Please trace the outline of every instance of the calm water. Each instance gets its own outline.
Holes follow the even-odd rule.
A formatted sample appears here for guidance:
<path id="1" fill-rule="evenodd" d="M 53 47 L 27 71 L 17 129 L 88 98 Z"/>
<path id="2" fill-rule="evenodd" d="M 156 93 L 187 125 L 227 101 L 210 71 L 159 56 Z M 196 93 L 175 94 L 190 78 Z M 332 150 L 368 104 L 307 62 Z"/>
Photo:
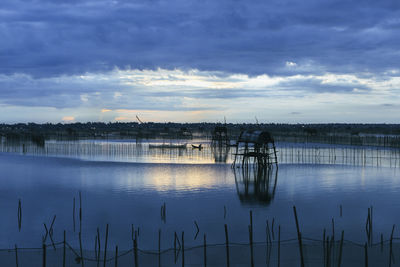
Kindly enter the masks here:
<path id="1" fill-rule="evenodd" d="M 377 239 L 381 232 L 388 238 L 393 224 L 400 222 L 400 176 L 396 151 L 342 147 L 311 147 L 283 144 L 278 147 L 281 165 L 258 179 L 262 182 L 254 183 L 256 175 L 231 169 L 232 151 L 207 147 L 201 151 L 194 149 L 149 149 L 149 143 L 137 144 L 125 141 L 109 142 L 91 141 L 69 142 L 57 142 L 53 141 L 40 148 L 28 144 L 10 146 L 2 143 L 0 157 L 0 211 L 3 218 L 0 222 L 0 248 L 12 247 L 16 243 L 20 247 L 40 246 L 42 237 L 45 233 L 44 223 L 49 227 L 55 214 L 54 240 L 62 240 L 63 229 L 67 230 L 67 239 L 77 245 L 79 226 L 78 214 L 80 190 L 82 194 L 82 231 L 84 247 L 93 248 L 97 226 L 104 238 L 105 224 L 110 224 L 110 246 L 117 244 L 123 248 L 131 248 L 131 224 L 140 228 L 139 247 L 153 249 L 157 248 L 158 230 L 161 229 L 163 238 L 162 248 L 173 246 L 173 233 L 185 231 L 187 246 L 201 244 L 203 234 L 207 232 L 207 242 L 212 243 L 224 243 L 224 223 L 228 224 L 231 242 L 248 242 L 249 211 L 253 210 L 255 238 L 257 242 L 265 240 L 265 227 L 267 219 L 281 225 L 283 238 L 294 238 L 296 233 L 292 207 L 296 204 L 303 236 L 321 239 L 324 227 L 331 231 L 331 219 L 335 219 L 335 230 L 338 239 L 341 229 L 345 231 L 347 239 L 365 241 L 365 224 L 368 206 L 374 206 L 374 231 Z M 22 200 L 22 230 L 18 231 L 17 213 L 18 199 Z M 161 221 L 160 208 L 166 202 L 166 222 Z M 73 202 L 76 198 L 76 231 L 73 226 Z M 200 229 L 199 238 L 195 239 L 196 229 L 195 220 Z M 338 212 L 341 204 L 343 208 L 343 216 Z M 224 219 L 224 205 L 227 211 Z"/>

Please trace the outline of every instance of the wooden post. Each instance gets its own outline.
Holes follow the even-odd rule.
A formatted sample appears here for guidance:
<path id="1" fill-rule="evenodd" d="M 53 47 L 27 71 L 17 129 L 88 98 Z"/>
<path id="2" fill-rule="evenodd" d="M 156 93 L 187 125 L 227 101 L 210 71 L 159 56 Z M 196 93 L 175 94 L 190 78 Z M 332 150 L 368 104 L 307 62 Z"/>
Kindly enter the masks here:
<path id="1" fill-rule="evenodd" d="M 228 233 L 227 224 L 224 225 L 225 230 L 226 246 L 226 253 L 227 263 L 227 267 L 231 266 L 230 265 L 229 258 L 229 240 Z"/>
<path id="2" fill-rule="evenodd" d="M 119 266 L 118 265 L 118 247 L 116 244 L 115 258 L 115 267 Z"/>
<path id="3" fill-rule="evenodd" d="M 274 229 L 274 219 L 273 217 L 271 227 L 272 239 L 275 240 Z"/>
<path id="4" fill-rule="evenodd" d="M 176 232 L 174 232 L 174 261 L 176 264 L 177 257 L 176 250 L 176 246 L 177 236 Z"/>
<path id="5" fill-rule="evenodd" d="M 331 259 L 330 254 L 330 240 L 328 235 L 326 242 L 327 242 L 326 247 L 327 252 L 326 253 L 327 257 L 326 255 L 326 265 L 324 266 L 329 267 L 330 267 L 330 263 Z"/>
<path id="6" fill-rule="evenodd" d="M 75 222 L 75 196 L 73 199 L 73 231 L 75 232 L 76 231 Z"/>
<path id="7" fill-rule="evenodd" d="M 18 227 L 19 231 L 21 230 L 22 222 L 22 208 L 21 201 L 19 198 L 18 209 Z"/>
<path id="8" fill-rule="evenodd" d="M 249 214 L 250 218 L 249 233 L 250 252 L 251 260 L 251 265 L 252 267 L 254 266 L 253 249 L 253 223 L 252 214 L 252 210 L 250 210 Z"/>
<path id="9" fill-rule="evenodd" d="M 252 235 L 251 226 L 249 226 L 249 235 L 250 251 L 250 259 L 251 267 L 254 267 L 253 249 L 253 244 Z"/>
<path id="10" fill-rule="evenodd" d="M 380 245 L 381 249 L 381 253 L 383 250 L 383 234 L 381 234 L 381 240 L 380 244 L 381 246 Z"/>
<path id="11" fill-rule="evenodd" d="M 266 240 L 268 244 L 271 244 L 272 243 L 271 238 L 271 234 L 269 226 L 269 222 L 267 219 L 266 224 L 266 236 L 267 240 Z"/>
<path id="12" fill-rule="evenodd" d="M 43 262 L 42 263 L 43 267 L 46 267 L 46 245 L 44 242 L 42 247 L 43 251 Z"/>
<path id="13" fill-rule="evenodd" d="M 82 230 L 82 204 L 81 191 L 79 191 L 79 200 L 80 204 L 79 213 L 80 229 L 80 233 Z"/>
<path id="14" fill-rule="evenodd" d="M 79 239 L 80 251 L 81 263 L 82 267 L 84 267 L 84 259 L 83 254 L 82 241 L 81 232 L 79 232 Z"/>
<path id="15" fill-rule="evenodd" d="M 392 263 L 392 254 L 393 256 L 392 249 L 393 237 L 395 226 L 396 225 L 393 225 L 390 239 L 390 247 L 389 251 L 390 249 L 389 262 L 389 267 L 391 267 Z"/>
<path id="16" fill-rule="evenodd" d="M 63 235 L 64 239 L 63 240 L 63 267 L 67 266 L 66 265 L 66 232 L 64 229 Z"/>
<path id="17" fill-rule="evenodd" d="M 325 244 L 326 236 L 326 230 L 324 227 L 323 236 L 322 242 L 323 244 L 323 259 L 324 265 L 325 267 L 326 257 L 326 248 Z"/>
<path id="18" fill-rule="evenodd" d="M 184 230 L 182 233 L 182 267 L 184 267 Z"/>
<path id="19" fill-rule="evenodd" d="M 100 234 L 98 226 L 97 228 L 97 233 L 98 249 L 97 263 L 97 267 L 101 266 L 100 265 L 100 259 L 101 251 L 101 247 Z"/>
<path id="20" fill-rule="evenodd" d="M 297 207 L 293 206 L 294 214 L 295 218 L 296 226 L 298 237 L 299 247 L 300 253 L 301 267 L 304 267 L 304 262 L 303 251 L 302 244 L 301 233 L 299 227 L 299 225 L 297 215 L 296 208 Z"/>
<path id="21" fill-rule="evenodd" d="M 109 226 L 107 223 L 106 228 L 106 232 L 105 241 L 104 256 L 104 265 L 102 266 L 106 267 L 107 253 L 107 248 L 108 236 L 108 232 Z"/>
<path id="22" fill-rule="evenodd" d="M 252 234 L 253 231 L 253 223 L 252 214 L 252 210 L 249 211 L 250 223 L 250 228 Z"/>
<path id="23" fill-rule="evenodd" d="M 207 247 L 206 242 L 206 234 L 204 234 L 204 267 L 208 266 L 207 265 L 206 247 Z"/>
<path id="24" fill-rule="evenodd" d="M 367 244 L 366 242 L 364 246 L 365 256 L 365 267 L 368 267 L 368 253 Z"/>
<path id="25" fill-rule="evenodd" d="M 278 267 L 280 267 L 280 235 L 281 229 L 279 224 L 278 229 Z"/>
<path id="26" fill-rule="evenodd" d="M 342 266 L 341 265 L 342 253 L 343 247 L 344 235 L 344 231 L 342 231 L 341 236 L 341 238 L 339 250 L 338 265 L 338 267 Z"/>
<path id="27" fill-rule="evenodd" d="M 370 232 L 371 246 L 373 242 L 373 206 L 371 206 L 370 209 Z"/>
<path id="28" fill-rule="evenodd" d="M 366 226 L 366 232 L 368 243 L 369 245 L 370 243 L 370 233 L 371 235 L 370 230 L 370 208 L 368 208 L 368 213 L 365 228 Z"/>
<path id="29" fill-rule="evenodd" d="M 138 264 L 138 256 L 137 252 L 138 248 L 137 243 L 137 231 L 135 230 L 134 248 L 134 255 L 135 267 L 136 267 L 140 266 Z"/>
<path id="30" fill-rule="evenodd" d="M 161 229 L 159 229 L 158 234 L 158 266 L 160 267 L 161 265 Z"/>
<path id="31" fill-rule="evenodd" d="M 196 221 L 194 221 L 194 223 L 196 227 L 197 231 L 195 235 L 194 240 L 196 240 L 199 233 L 199 227 Z"/>
<path id="32" fill-rule="evenodd" d="M 98 247 L 97 249 L 98 245 L 98 237 L 96 233 L 95 240 L 94 239 L 95 243 L 94 249 L 95 255 L 95 256 L 96 262 L 99 256 Z"/>
<path id="33" fill-rule="evenodd" d="M 15 245 L 15 249 L 16 263 L 16 267 L 18 267 L 19 266 L 18 261 L 18 251 L 16 243 Z"/>

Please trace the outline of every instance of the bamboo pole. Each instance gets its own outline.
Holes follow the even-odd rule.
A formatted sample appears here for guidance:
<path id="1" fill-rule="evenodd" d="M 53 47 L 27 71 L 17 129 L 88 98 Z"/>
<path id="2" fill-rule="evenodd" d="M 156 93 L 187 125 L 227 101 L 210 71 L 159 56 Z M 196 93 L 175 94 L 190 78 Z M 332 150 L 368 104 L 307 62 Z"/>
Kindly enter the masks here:
<path id="1" fill-rule="evenodd" d="M 116 244 L 115 258 L 115 267 L 118 267 L 118 247 Z"/>
<path id="2" fill-rule="evenodd" d="M 75 196 L 73 199 L 73 230 L 75 233 L 76 229 L 75 224 L 76 226 L 75 221 L 75 208 L 76 210 L 75 205 Z"/>
<path id="3" fill-rule="evenodd" d="M 297 215 L 296 208 L 297 207 L 293 206 L 294 214 L 295 218 L 296 226 L 298 237 L 299 247 L 300 253 L 301 267 L 304 267 L 304 262 L 303 251 L 302 244 L 301 233 L 299 227 L 299 225 Z"/>
<path id="4" fill-rule="evenodd" d="M 46 267 L 46 245 L 47 244 L 43 243 L 42 248 L 43 253 L 42 256 L 43 257 L 42 260 L 42 266 L 45 267 Z"/>
<path id="5" fill-rule="evenodd" d="M 206 246 L 207 248 L 206 241 L 206 234 L 204 234 L 204 267 L 207 267 L 207 259 Z"/>
<path id="6" fill-rule="evenodd" d="M 184 230 L 182 233 L 182 246 L 181 244 L 182 248 L 182 267 L 184 267 L 185 262 L 184 259 Z"/>
<path id="7" fill-rule="evenodd" d="M 94 245 L 95 258 L 97 262 L 98 257 L 99 253 L 98 250 L 97 246 L 98 248 L 98 238 L 97 234 L 96 233 Z"/>
<path id="8" fill-rule="evenodd" d="M 324 265 L 325 267 L 326 257 L 326 246 L 325 242 L 326 238 L 326 230 L 324 227 L 323 236 L 323 240 L 322 238 L 323 242 L 322 241 L 323 245 L 323 259 Z"/>
<path id="9" fill-rule="evenodd" d="M 250 210 L 249 214 L 250 218 L 249 233 L 250 252 L 251 264 L 252 267 L 254 266 L 253 249 L 253 224 L 252 211 Z"/>
<path id="10" fill-rule="evenodd" d="M 16 267 L 18 267 L 19 266 L 18 261 L 18 249 L 16 243 L 15 246 L 15 251 L 16 263 Z"/>
<path id="11" fill-rule="evenodd" d="M 367 244 L 366 242 L 364 246 L 365 256 L 365 267 L 368 267 L 368 253 Z"/>
<path id="12" fill-rule="evenodd" d="M 80 204 L 79 202 L 80 206 L 79 209 L 79 213 L 80 229 L 80 233 L 82 230 L 82 204 L 81 191 L 79 191 L 79 200 Z"/>
<path id="13" fill-rule="evenodd" d="M 280 238 L 281 228 L 279 224 L 278 229 L 278 267 L 280 267 Z"/>
<path id="14" fill-rule="evenodd" d="M 138 252 L 137 239 L 137 231 L 135 230 L 134 248 L 134 255 L 135 267 L 136 267 L 140 266 L 138 264 L 138 255 L 137 250 Z"/>
<path id="15" fill-rule="evenodd" d="M 199 227 L 196 221 L 194 221 L 194 223 L 196 227 L 197 231 L 195 235 L 194 240 L 196 240 L 199 233 Z"/>
<path id="16" fill-rule="evenodd" d="M 229 238 L 228 233 L 227 224 L 224 225 L 225 230 L 226 246 L 226 251 L 227 267 L 231 266 L 230 265 L 229 258 Z"/>
<path id="17" fill-rule="evenodd" d="M 82 241 L 81 232 L 79 232 L 79 240 L 80 250 L 81 266 L 84 267 L 84 261 L 83 252 Z"/>
<path id="18" fill-rule="evenodd" d="M 249 224 L 249 236 L 250 252 L 250 262 L 252 267 L 254 266 L 253 250 L 253 246 L 252 233 L 251 227 Z"/>
<path id="19" fill-rule="evenodd" d="M 22 222 L 22 208 L 21 201 L 19 198 L 18 209 L 18 227 L 19 231 L 21 230 Z"/>
<path id="20" fill-rule="evenodd" d="M 275 240 L 274 227 L 274 223 L 275 221 L 273 217 L 271 227 L 272 239 Z"/>
<path id="21" fill-rule="evenodd" d="M 103 267 L 106 267 L 107 254 L 107 250 L 108 236 L 109 225 L 107 223 L 106 228 L 105 244 L 104 253 L 104 263 Z"/>
<path id="22" fill-rule="evenodd" d="M 158 266 L 160 267 L 161 265 L 161 229 L 159 229 L 158 234 Z"/>
<path id="23" fill-rule="evenodd" d="M 326 246 L 326 262 L 325 266 L 328 267 L 330 267 L 330 263 L 331 259 L 330 254 L 330 241 L 329 236 L 327 236 L 326 243 L 327 243 Z"/>
<path id="24" fill-rule="evenodd" d="M 389 260 L 389 267 L 391 267 L 392 263 L 392 257 L 393 253 L 392 251 L 393 237 L 395 226 L 396 225 L 393 225 L 390 239 Z"/>
<path id="25" fill-rule="evenodd" d="M 338 265 L 338 267 L 342 266 L 341 265 L 342 255 L 343 246 L 344 236 L 344 231 L 342 231 L 341 236 L 341 238 L 339 250 Z"/>
<path id="26" fill-rule="evenodd" d="M 100 236 L 100 232 L 98 226 L 97 229 L 97 234 L 98 248 L 97 263 L 97 267 L 99 267 L 100 263 L 101 246 Z"/>
<path id="27" fill-rule="evenodd" d="M 67 266 L 66 265 L 66 232 L 64 229 L 63 236 L 63 267 Z"/>
<path id="28" fill-rule="evenodd" d="M 177 241 L 176 243 L 177 237 L 177 235 L 175 231 L 174 234 L 174 259 L 176 264 L 177 255 L 176 254 L 176 245 Z"/>

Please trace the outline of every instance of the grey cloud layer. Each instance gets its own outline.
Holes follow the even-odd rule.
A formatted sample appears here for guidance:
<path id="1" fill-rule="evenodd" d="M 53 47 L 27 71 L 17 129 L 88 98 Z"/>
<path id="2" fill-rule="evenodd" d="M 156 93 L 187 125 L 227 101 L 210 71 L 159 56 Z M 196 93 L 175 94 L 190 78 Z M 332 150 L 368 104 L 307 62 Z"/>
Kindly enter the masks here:
<path id="1" fill-rule="evenodd" d="M 27 73 L 38 77 L 76 74 L 110 70 L 114 68 L 171 68 L 214 70 L 255 75 L 263 73 L 282 75 L 294 73 L 315 73 L 316 69 L 300 68 L 292 70 L 284 66 L 287 61 L 320 66 L 317 71 L 341 72 L 378 72 L 399 67 L 400 57 L 398 50 L 400 46 L 400 1 L 354 1 L 344 0 L 322 1 L 318 0 L 296 1 L 227 1 L 200 1 L 180 0 L 158 1 L 88 1 L 2 0 L 0 9 L 0 74 Z"/>

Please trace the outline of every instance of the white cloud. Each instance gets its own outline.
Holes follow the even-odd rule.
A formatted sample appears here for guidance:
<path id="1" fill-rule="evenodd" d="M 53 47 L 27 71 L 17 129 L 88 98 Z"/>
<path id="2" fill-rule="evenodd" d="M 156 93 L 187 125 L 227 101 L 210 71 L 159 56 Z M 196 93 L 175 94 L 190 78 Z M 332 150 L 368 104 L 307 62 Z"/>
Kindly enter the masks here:
<path id="1" fill-rule="evenodd" d="M 80 97 L 81 101 L 84 102 L 88 102 L 89 101 L 89 97 L 88 94 L 81 94 Z"/>
<path id="2" fill-rule="evenodd" d="M 382 105 L 399 112 L 397 104 L 400 100 L 400 77 L 396 76 L 399 70 L 393 69 L 383 77 L 369 73 L 338 74 L 334 73 L 314 74 L 297 74 L 282 76 L 235 74 L 195 70 L 164 69 L 150 70 L 115 70 L 107 72 L 45 78 L 34 78 L 28 75 L 0 75 L 0 87 L 5 89 L 0 90 L 0 110 L 4 110 L 4 106 L 40 110 L 44 108 L 73 109 L 78 113 L 91 108 L 90 117 L 67 113 L 59 114 L 58 119 L 67 116 L 73 116 L 77 122 L 84 119 L 95 120 L 131 119 L 132 115 L 117 114 L 116 110 L 138 110 L 146 111 L 152 119 L 159 118 L 181 121 L 199 119 L 214 121 L 223 114 L 230 118 L 245 121 L 257 115 L 258 118 L 271 118 L 275 121 L 286 121 L 293 110 L 297 112 L 296 119 L 308 122 L 324 116 L 328 121 L 365 120 L 365 109 L 374 113 L 373 122 L 379 122 L 378 115 L 384 120 L 398 120 L 381 110 Z M 55 119 L 45 112 L 41 116 Z"/>
<path id="3" fill-rule="evenodd" d="M 295 67 L 298 65 L 294 62 L 288 61 L 286 63 L 286 67 L 291 68 Z"/>

